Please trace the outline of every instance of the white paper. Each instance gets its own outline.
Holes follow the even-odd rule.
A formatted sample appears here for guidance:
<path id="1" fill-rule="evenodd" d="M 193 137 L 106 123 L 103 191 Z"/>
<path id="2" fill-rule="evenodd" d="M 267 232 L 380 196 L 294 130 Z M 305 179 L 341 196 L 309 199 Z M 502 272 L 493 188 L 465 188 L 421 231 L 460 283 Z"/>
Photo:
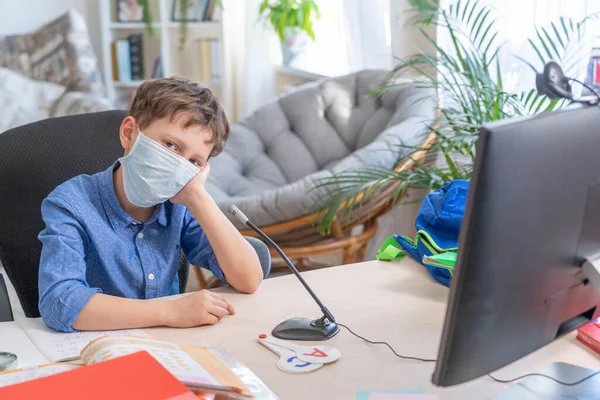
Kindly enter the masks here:
<path id="1" fill-rule="evenodd" d="M 190 356 L 187 352 L 173 348 L 167 348 L 155 347 L 150 344 L 139 343 L 139 344 L 128 343 L 126 344 L 114 344 L 104 347 L 86 360 L 88 365 L 112 359 L 140 351 L 146 351 L 149 353 L 173 375 L 180 381 L 185 384 L 192 385 L 208 385 L 221 386 L 221 384 Z"/>
<path id="2" fill-rule="evenodd" d="M 0 375 L 0 387 L 18 383 L 27 381 L 71 370 L 80 367 L 75 365 L 54 365 L 52 366 L 47 366 L 39 368 L 30 368 L 23 371 L 5 374 Z"/>
<path id="3" fill-rule="evenodd" d="M 82 349 L 91 341 L 102 336 L 120 337 L 130 335 L 149 337 L 144 331 L 139 329 L 111 331 L 86 331 L 70 333 L 64 333 L 55 331 L 46 326 L 41 318 L 26 318 L 18 321 L 22 328 L 33 343 L 46 358 L 50 362 L 55 362 L 67 358 L 79 356 Z"/>
<path id="4" fill-rule="evenodd" d="M 19 368 L 48 363 L 48 361 L 36 347 L 18 323 L 13 321 L 9 322 L 0 322 L 0 352 L 10 352 L 17 355 L 17 364 L 14 368 Z"/>

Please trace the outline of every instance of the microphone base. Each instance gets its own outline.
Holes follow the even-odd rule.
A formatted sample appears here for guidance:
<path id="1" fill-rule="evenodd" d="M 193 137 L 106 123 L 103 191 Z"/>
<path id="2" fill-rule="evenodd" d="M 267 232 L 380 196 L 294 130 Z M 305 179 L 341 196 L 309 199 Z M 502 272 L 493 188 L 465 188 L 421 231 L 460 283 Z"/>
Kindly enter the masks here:
<path id="1" fill-rule="evenodd" d="M 324 317 L 319 319 L 303 318 L 292 318 L 285 321 L 276 326 L 272 331 L 272 335 L 277 338 L 285 340 L 314 341 L 321 341 L 330 339 L 339 332 L 339 327 L 335 322 L 331 322 Z"/>

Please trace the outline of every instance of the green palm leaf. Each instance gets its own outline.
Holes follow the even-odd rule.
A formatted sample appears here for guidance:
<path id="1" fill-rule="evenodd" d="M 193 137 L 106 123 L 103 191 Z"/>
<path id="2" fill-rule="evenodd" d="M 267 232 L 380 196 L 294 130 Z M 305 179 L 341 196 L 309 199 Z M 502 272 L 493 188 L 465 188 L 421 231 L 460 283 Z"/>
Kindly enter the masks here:
<path id="1" fill-rule="evenodd" d="M 428 156 L 437 155 L 436 163 L 414 161 L 414 168 L 404 171 L 371 167 L 339 173 L 318 182 L 316 188 L 325 193 L 319 199 L 322 208 L 320 232 L 328 233 L 334 220 L 349 221 L 354 211 L 368 212 L 368 201 L 395 183 L 392 199 L 395 203 L 404 190 L 411 188 L 438 189 L 448 182 L 459 179 L 470 179 L 475 159 L 475 147 L 481 126 L 489 122 L 511 117 L 549 111 L 562 107 L 565 103 L 540 96 L 534 88 L 520 94 L 507 92 L 502 77 L 499 36 L 494 10 L 477 0 L 459 0 L 442 10 L 437 0 L 409 0 L 416 13 L 410 21 L 419 28 L 424 38 L 434 48 L 432 53 L 421 52 L 405 59 L 399 59 L 384 84 L 370 93 L 376 97 L 395 87 L 408 84 L 400 78 L 416 73 L 420 78 L 413 83 L 416 87 L 436 90 L 443 101 L 439 118 L 426 124 L 421 134 L 435 133 L 437 139 L 427 151 Z M 543 64 L 552 59 L 560 61 L 567 67 L 578 64 L 580 53 L 569 54 L 574 44 L 581 40 L 584 21 L 576 23 L 571 19 L 562 17 L 546 26 L 536 27 L 534 37 L 527 40 L 535 55 L 534 61 L 516 57 L 536 73 Z M 420 146 L 401 146 L 397 148 L 398 165 L 410 158 Z M 444 35 L 450 38 L 450 50 L 439 45 L 436 37 L 431 37 L 425 27 L 431 24 L 437 28 L 437 36 Z"/>

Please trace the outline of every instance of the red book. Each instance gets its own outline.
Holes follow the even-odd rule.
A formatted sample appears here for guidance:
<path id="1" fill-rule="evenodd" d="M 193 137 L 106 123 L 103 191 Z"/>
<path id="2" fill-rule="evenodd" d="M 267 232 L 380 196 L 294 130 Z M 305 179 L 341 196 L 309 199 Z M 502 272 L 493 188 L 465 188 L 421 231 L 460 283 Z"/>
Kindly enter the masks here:
<path id="1" fill-rule="evenodd" d="M 63 400 L 79 399 L 94 400 L 118 399 L 139 400 L 199 400 L 194 394 L 174 377 L 157 361 L 147 351 L 140 351 L 129 355 L 64 372 L 0 388 L 0 399 L 30 399 Z"/>
<path id="2" fill-rule="evenodd" d="M 600 323 L 590 323 L 578 328 L 576 337 L 579 341 L 587 346 L 591 349 L 600 354 Z"/>

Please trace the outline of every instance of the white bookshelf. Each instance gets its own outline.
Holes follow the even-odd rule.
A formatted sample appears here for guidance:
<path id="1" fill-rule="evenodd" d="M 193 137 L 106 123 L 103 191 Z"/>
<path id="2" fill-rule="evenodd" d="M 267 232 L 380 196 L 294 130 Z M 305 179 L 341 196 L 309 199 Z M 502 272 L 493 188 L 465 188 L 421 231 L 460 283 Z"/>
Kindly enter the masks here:
<path id="1" fill-rule="evenodd" d="M 148 34 L 146 25 L 142 22 L 119 22 L 117 18 L 117 0 L 99 0 L 103 64 L 103 74 L 109 97 L 119 108 L 126 108 L 136 88 L 145 80 L 150 79 L 156 58 L 160 56 L 162 64 L 163 76 L 182 76 L 197 81 L 213 90 L 221 100 L 225 107 L 229 112 L 230 104 L 226 70 L 226 56 L 224 52 L 222 14 L 221 9 L 217 10 L 215 21 L 187 22 L 186 42 L 180 51 L 180 23 L 171 19 L 173 0 L 149 0 L 153 23 L 153 35 Z M 111 42 L 125 38 L 132 34 L 142 34 L 144 74 L 143 80 L 116 81 L 113 78 L 113 64 Z M 210 61 L 211 76 L 208 80 L 204 67 L 208 66 L 202 56 L 206 55 L 206 40 L 210 40 L 210 54 L 218 54 L 218 62 Z M 214 79 L 213 72 L 219 75 L 218 81 Z"/>

